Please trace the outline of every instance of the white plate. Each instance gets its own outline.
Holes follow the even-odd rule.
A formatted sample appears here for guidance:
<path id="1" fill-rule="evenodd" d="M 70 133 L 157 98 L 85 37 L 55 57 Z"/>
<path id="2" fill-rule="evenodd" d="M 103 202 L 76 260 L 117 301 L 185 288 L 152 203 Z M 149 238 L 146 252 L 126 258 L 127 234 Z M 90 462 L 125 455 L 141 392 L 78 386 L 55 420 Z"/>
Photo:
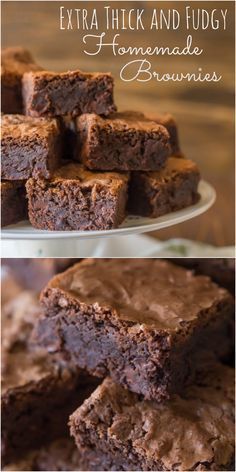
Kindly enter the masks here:
<path id="1" fill-rule="evenodd" d="M 202 180 L 199 185 L 200 200 L 194 205 L 182 210 L 170 213 L 164 216 L 156 218 L 148 218 L 132 216 L 128 216 L 124 222 L 119 228 L 110 230 L 80 231 L 50 231 L 34 229 L 28 221 L 24 221 L 17 224 L 6 227 L 1 231 L 1 236 L 3 240 L 38 240 L 76 238 L 85 239 L 107 237 L 113 236 L 135 234 L 149 232 L 171 226 L 188 220 L 201 214 L 211 207 L 215 201 L 216 195 L 214 188 L 208 183 Z"/>

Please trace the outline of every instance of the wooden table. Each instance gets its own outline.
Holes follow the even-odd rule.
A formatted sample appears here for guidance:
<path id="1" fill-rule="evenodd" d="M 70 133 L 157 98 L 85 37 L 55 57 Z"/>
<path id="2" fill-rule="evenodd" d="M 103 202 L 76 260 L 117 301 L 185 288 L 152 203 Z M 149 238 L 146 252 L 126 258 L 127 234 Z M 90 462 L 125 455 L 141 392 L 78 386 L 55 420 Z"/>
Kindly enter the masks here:
<path id="1" fill-rule="evenodd" d="M 167 111 L 173 113 L 178 121 L 182 148 L 186 156 L 196 161 L 201 169 L 202 176 L 214 186 L 217 192 L 217 200 L 213 208 L 205 214 L 193 220 L 152 234 L 151 235 L 164 240 L 172 237 L 183 237 L 220 246 L 234 244 L 234 2 L 192 2 L 191 6 L 204 8 L 208 10 L 215 8 L 227 8 L 229 23 L 226 31 L 205 31 L 192 33 L 199 46 L 205 49 L 204 55 L 196 57 L 164 57 L 152 58 L 153 69 L 160 71 L 195 71 L 199 66 L 205 70 L 216 71 L 224 77 L 218 84 L 168 83 L 156 83 L 152 81 L 145 84 L 136 82 L 128 83 L 120 80 L 119 71 L 125 60 L 121 57 L 114 57 L 108 48 L 98 56 L 86 56 L 82 50 L 82 32 L 77 30 L 69 31 L 59 31 L 59 6 L 63 4 L 68 8 L 98 8 L 100 12 L 103 6 L 110 3 L 86 2 L 17 2 L 2 2 L 2 40 L 3 46 L 21 45 L 31 49 L 38 62 L 46 68 L 53 70 L 64 70 L 78 68 L 88 71 L 99 70 L 104 71 L 111 70 L 116 79 L 115 94 L 116 101 L 120 109 L 135 109 L 151 113 Z M 150 32 L 122 31 L 122 44 L 131 45 L 153 45 L 157 43 L 168 44 L 184 44 L 187 31 L 164 31 Z M 156 7 L 184 9 L 190 3 L 180 2 L 146 2 L 129 2 L 129 7 L 150 9 Z M 128 2 L 110 4 L 115 8 L 127 8 Z"/>

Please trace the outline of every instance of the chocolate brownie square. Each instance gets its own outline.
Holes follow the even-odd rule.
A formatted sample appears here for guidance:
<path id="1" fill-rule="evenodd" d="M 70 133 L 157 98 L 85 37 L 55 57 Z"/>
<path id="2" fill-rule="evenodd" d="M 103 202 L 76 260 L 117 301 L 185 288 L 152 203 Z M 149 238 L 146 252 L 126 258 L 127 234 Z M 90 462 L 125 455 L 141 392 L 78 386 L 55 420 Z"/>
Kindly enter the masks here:
<path id="1" fill-rule="evenodd" d="M 108 73 L 85 73 L 78 70 L 60 73 L 45 71 L 25 73 L 23 77 L 23 95 L 26 114 L 32 116 L 46 116 L 52 117 L 69 115 L 73 117 L 85 113 L 95 113 L 99 115 L 107 115 L 116 110 L 113 98 L 113 77 Z"/>
<path id="2" fill-rule="evenodd" d="M 181 390 L 194 377 L 195 363 L 192 358 L 195 352 L 206 347 L 219 357 L 224 358 L 231 352 L 233 341 L 232 329 L 234 306 L 233 299 L 229 292 L 213 283 L 207 276 L 195 276 L 192 272 L 160 259 L 90 259 L 81 262 L 51 280 L 41 295 L 44 314 L 39 324 L 38 335 L 41 343 L 51 351 L 68 353 L 74 364 L 86 369 L 92 374 L 102 377 L 109 375 L 118 383 L 137 393 L 143 394 L 146 398 L 160 401 Z"/>
<path id="3" fill-rule="evenodd" d="M 36 118 L 32 118 L 21 115 L 3 115 L 2 120 L 1 153 L 2 157 L 1 168 L 1 174 L 3 179 L 16 180 L 25 180 L 32 176 L 36 178 L 42 176 L 46 178 L 50 177 L 54 169 L 58 167 L 60 160 L 61 152 L 60 126 L 57 120 L 53 119 Z"/>
<path id="4" fill-rule="evenodd" d="M 67 434 L 67 424 L 68 416 L 79 402 L 80 403 L 90 394 L 97 382 L 62 360 L 58 360 L 55 356 L 51 356 L 34 341 L 33 331 L 41 311 L 36 295 L 31 292 L 22 292 L 19 296 L 4 306 L 2 314 L 2 359 L 3 363 L 2 376 L 2 408 L 1 412 L 2 426 L 2 459 L 4 464 L 12 461 L 24 455 L 28 450 L 39 447 L 50 440 Z"/>
<path id="5" fill-rule="evenodd" d="M 94 449 L 110 458 L 110 467 L 101 470 L 155 471 L 234 470 L 234 370 L 222 364 L 212 362 L 212 364 L 204 364 L 195 384 L 185 389 L 183 395 L 174 395 L 170 401 L 163 404 L 159 404 L 153 401 L 145 401 L 137 394 L 127 391 L 108 378 L 102 383 L 85 403 L 73 413 L 70 418 L 71 432 L 79 448 L 84 447 Z"/>
<path id="6" fill-rule="evenodd" d="M 53 276 L 60 272 L 62 272 L 80 260 L 77 258 L 6 258 L 2 258 L 2 265 L 10 268 L 12 274 L 15 278 L 24 288 L 39 291 L 46 285 Z"/>
<path id="7" fill-rule="evenodd" d="M 128 175 L 113 173 L 93 173 L 85 170 L 80 164 L 75 163 L 71 163 L 62 167 L 54 173 L 53 177 L 49 180 L 42 179 L 29 179 L 26 184 L 27 194 L 29 202 L 29 218 L 32 225 L 36 228 L 41 229 L 62 231 L 65 230 L 105 230 L 115 228 L 121 224 L 125 217 L 125 210 L 127 198 Z"/>
<path id="8" fill-rule="evenodd" d="M 1 61 L 1 111 L 4 113 L 23 113 L 22 86 L 22 78 L 24 73 L 28 71 L 37 71 L 42 69 L 39 65 L 35 63 L 34 59 L 29 51 L 20 47 L 10 47 L 2 50 Z"/>
<path id="9" fill-rule="evenodd" d="M 171 155 L 178 157 L 183 157 L 182 152 L 180 147 L 178 131 L 177 124 L 175 119 L 172 115 L 168 113 L 163 113 L 165 114 L 155 114 L 154 116 L 150 116 L 148 117 L 157 123 L 160 124 L 166 128 L 170 136 Z"/>
<path id="10" fill-rule="evenodd" d="M 85 166 L 92 170 L 115 170 L 120 171 L 141 170 L 145 171 L 152 170 L 159 170 L 164 164 L 170 152 L 170 138 L 166 128 L 147 118 L 142 113 L 134 112 L 124 112 L 120 113 L 116 113 L 107 118 L 100 117 L 94 114 L 85 114 L 77 118 L 77 127 L 79 135 L 78 159 L 82 159 Z"/>
<path id="11" fill-rule="evenodd" d="M 131 174 L 129 190 L 128 211 L 132 214 L 154 218 L 179 210 L 197 203 L 199 199 L 198 186 L 200 179 L 200 173 L 196 164 L 188 159 L 170 157 L 167 161 L 166 166 L 158 172 L 136 172 Z"/>
<path id="12" fill-rule="evenodd" d="M 25 182 L 23 181 L 1 181 L 1 226 L 3 227 L 12 224 L 14 224 L 20 221 L 28 218 L 27 203 L 26 195 Z"/>

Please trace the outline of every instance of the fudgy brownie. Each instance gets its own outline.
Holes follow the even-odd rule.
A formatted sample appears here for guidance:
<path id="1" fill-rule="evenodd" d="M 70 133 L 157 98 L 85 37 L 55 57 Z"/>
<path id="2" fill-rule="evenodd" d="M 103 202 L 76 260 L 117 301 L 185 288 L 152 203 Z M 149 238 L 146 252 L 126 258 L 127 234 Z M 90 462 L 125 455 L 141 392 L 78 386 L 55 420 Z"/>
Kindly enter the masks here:
<path id="1" fill-rule="evenodd" d="M 51 356 L 34 342 L 32 333 L 40 312 L 39 304 L 36 296 L 31 292 L 22 292 L 17 298 L 5 305 L 2 314 L 2 359 L 3 363 L 2 376 L 2 408 L 1 412 L 2 426 L 2 457 L 3 463 L 11 462 L 24 454 L 30 449 L 39 447 L 48 441 L 66 434 L 68 416 L 73 410 L 78 402 L 82 402 L 93 390 L 95 381 L 64 361 L 58 360 L 55 356 Z"/>
<path id="2" fill-rule="evenodd" d="M 198 187 L 200 179 L 200 173 L 196 164 L 188 159 L 170 157 L 167 161 L 166 166 L 158 172 L 136 172 L 131 174 L 129 190 L 128 211 L 133 214 L 151 217 L 158 217 L 184 208 L 194 204 L 199 200 Z"/>
<path id="3" fill-rule="evenodd" d="M 50 71 L 30 72 L 23 75 L 23 95 L 26 114 L 32 116 L 64 116 L 66 115 L 77 116 L 82 113 L 95 113 L 99 115 L 107 115 L 116 110 L 113 98 L 113 77 L 108 73 L 85 73 L 78 70 L 61 73 L 49 72 Z"/>
<path id="4" fill-rule="evenodd" d="M 29 51 L 20 47 L 10 47 L 2 50 L 1 61 L 1 111 L 4 113 L 23 113 L 22 86 L 22 78 L 24 73 L 28 71 L 37 71 L 43 69 L 38 64 L 37 65 Z"/>
<path id="5" fill-rule="evenodd" d="M 42 176 L 48 179 L 54 170 L 58 167 L 61 155 L 61 148 L 60 125 L 56 119 L 32 118 L 21 115 L 3 115 L 2 120 L 1 155 L 2 155 L 1 170 L 2 179 L 17 180 L 22 180 L 27 179 L 32 176 L 36 177 Z"/>
<path id="6" fill-rule="evenodd" d="M 107 118 L 100 117 L 95 114 L 85 114 L 77 118 L 77 127 L 79 135 L 78 159 L 82 159 L 85 166 L 92 170 L 116 170 L 120 171 L 139 170 L 159 170 L 164 164 L 171 151 L 169 134 L 166 128 L 147 118 L 142 113 L 134 112 L 124 112 L 120 113 L 116 113 Z"/>
<path id="7" fill-rule="evenodd" d="M 74 163 L 70 163 L 56 171 L 50 180 L 40 179 L 29 179 L 26 184 L 27 194 L 29 202 L 29 218 L 33 226 L 39 229 L 54 230 L 105 230 L 117 227 L 124 220 L 127 197 L 128 176 L 124 174 L 110 173 L 93 173 L 85 170 L 80 164 Z"/>
<path id="8" fill-rule="evenodd" d="M 28 218 L 27 203 L 26 195 L 25 182 L 23 181 L 2 181 L 1 184 L 1 227 L 16 223 L 20 221 Z"/>
<path id="9" fill-rule="evenodd" d="M 3 257 L 2 261 L 2 265 L 5 266 L 10 267 L 12 273 L 15 278 L 24 288 L 39 291 L 43 288 L 54 275 L 65 270 L 69 267 L 75 263 L 79 261 L 79 259 L 73 258 L 17 258 L 4 259 Z"/>
<path id="10" fill-rule="evenodd" d="M 232 293 L 234 294 L 235 290 L 235 259 L 229 258 L 228 259 L 224 258 L 175 258 L 171 260 L 174 262 L 174 263 L 190 269 L 194 270 L 196 274 L 200 274 L 207 275 L 211 277 L 213 281 L 226 288 Z"/>
<path id="11" fill-rule="evenodd" d="M 157 123 L 163 125 L 167 130 L 170 136 L 171 155 L 176 156 L 182 156 L 182 152 L 180 148 L 179 138 L 178 134 L 178 130 L 176 121 L 172 115 L 168 113 L 163 113 L 165 114 L 155 114 L 154 116 L 150 116 L 150 120 L 151 119 Z"/>
<path id="12" fill-rule="evenodd" d="M 234 470 L 234 370 L 219 363 L 203 364 L 195 384 L 187 388 L 182 396 L 176 395 L 168 402 L 161 404 L 141 399 L 138 395 L 125 390 L 107 377 L 98 389 L 70 417 L 71 432 L 74 437 L 78 447 L 90 447 L 110 457 L 113 468 L 101 470 L 133 470 L 154 471 L 161 470 L 170 471 L 215 470 Z"/>
<path id="13" fill-rule="evenodd" d="M 109 375 L 118 383 L 137 393 L 141 393 L 148 399 L 162 400 L 177 392 L 194 377 L 195 364 L 192 359 L 195 352 L 206 346 L 220 357 L 227 357 L 232 349 L 233 337 L 232 327 L 234 306 L 233 298 L 228 291 L 218 286 L 205 276 L 196 276 L 191 272 L 163 260 L 153 259 L 90 259 L 81 262 L 51 280 L 41 295 L 41 301 L 45 312 L 39 324 L 38 335 L 41 343 L 52 351 L 68 353 L 73 363 L 100 377 Z"/>

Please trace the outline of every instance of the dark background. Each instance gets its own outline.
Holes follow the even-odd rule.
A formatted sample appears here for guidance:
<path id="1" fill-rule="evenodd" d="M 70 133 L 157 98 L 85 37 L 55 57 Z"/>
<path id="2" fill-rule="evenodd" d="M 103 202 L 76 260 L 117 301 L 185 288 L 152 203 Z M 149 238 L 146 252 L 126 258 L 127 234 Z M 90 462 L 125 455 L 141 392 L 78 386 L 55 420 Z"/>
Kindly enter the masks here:
<path id="1" fill-rule="evenodd" d="M 98 56 L 87 56 L 82 52 L 81 37 L 86 33 L 77 30 L 69 31 L 59 31 L 59 6 L 63 5 L 67 8 L 101 9 L 110 2 L 22 2 L 6 2 L 2 3 L 2 46 L 20 45 L 30 49 L 38 62 L 48 70 L 72 70 L 78 68 L 87 71 L 111 71 L 115 78 L 115 98 L 119 108 L 140 110 L 148 114 L 167 111 L 174 114 L 178 122 L 182 148 L 186 156 L 197 162 L 204 178 L 213 184 L 217 192 L 217 200 L 213 208 L 205 214 L 188 222 L 151 234 L 161 239 L 173 237 L 183 237 L 221 246 L 234 244 L 234 2 L 175 2 L 111 2 L 112 8 L 145 8 L 146 10 L 154 8 L 175 8 L 180 11 L 188 5 L 195 9 L 204 8 L 209 11 L 215 8 L 228 9 L 228 26 L 226 31 L 214 31 L 210 30 L 193 32 L 196 44 L 205 50 L 204 55 L 188 57 L 151 57 L 153 69 L 162 72 L 195 72 L 199 66 L 210 72 L 215 71 L 224 78 L 218 83 L 196 84 L 183 82 L 179 83 L 158 83 L 153 80 L 147 83 L 124 83 L 119 77 L 120 66 L 132 59 L 112 56 L 111 51 L 107 49 Z M 184 28 L 177 31 L 122 31 L 120 42 L 127 45 L 184 45 L 188 33 Z"/>

